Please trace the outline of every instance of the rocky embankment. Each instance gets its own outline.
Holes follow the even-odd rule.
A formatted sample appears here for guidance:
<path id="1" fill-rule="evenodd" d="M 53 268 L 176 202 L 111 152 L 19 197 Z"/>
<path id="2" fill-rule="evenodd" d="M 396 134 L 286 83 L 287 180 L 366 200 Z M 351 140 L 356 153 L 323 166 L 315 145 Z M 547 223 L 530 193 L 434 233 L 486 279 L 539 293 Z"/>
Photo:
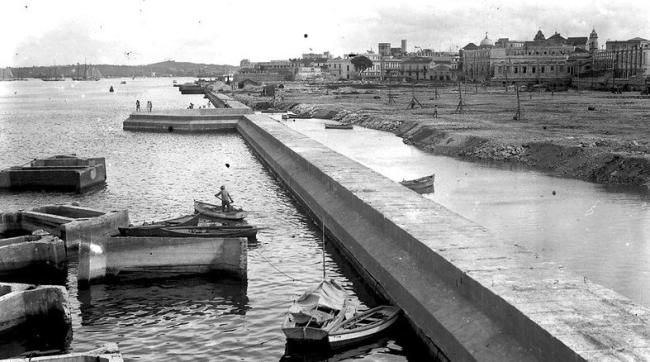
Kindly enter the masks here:
<path id="1" fill-rule="evenodd" d="M 562 144 L 552 141 L 536 141 L 520 143 L 512 142 L 504 142 L 473 134 L 471 130 L 450 130 L 417 121 L 406 121 L 365 111 L 349 111 L 330 104 L 280 103 L 275 108 L 292 112 L 304 117 L 328 119 L 394 133 L 403 138 L 404 143 L 414 145 L 429 152 L 472 160 L 498 161 L 514 163 L 560 176 L 576 178 L 598 183 L 637 186 L 650 189 L 650 157 L 644 149 L 633 143 L 627 144 L 605 144 L 601 142 L 582 142 Z M 237 99 L 255 109 L 266 109 L 272 106 L 266 102 L 255 102 L 255 98 L 238 95 Z"/>

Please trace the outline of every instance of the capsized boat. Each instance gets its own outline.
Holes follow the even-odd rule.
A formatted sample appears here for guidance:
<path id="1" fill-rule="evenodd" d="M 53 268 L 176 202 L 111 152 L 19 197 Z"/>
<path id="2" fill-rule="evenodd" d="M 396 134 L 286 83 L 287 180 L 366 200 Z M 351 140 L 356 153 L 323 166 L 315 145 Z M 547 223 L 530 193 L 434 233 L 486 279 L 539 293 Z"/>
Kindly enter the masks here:
<path id="1" fill-rule="evenodd" d="M 326 128 L 324 129 L 353 129 L 353 125 L 352 124 L 342 123 L 337 124 L 331 123 L 325 123 L 324 127 Z"/>
<path id="2" fill-rule="evenodd" d="M 194 208 L 196 212 L 210 217 L 228 220 L 243 220 L 249 213 L 241 209 L 234 209 L 231 211 L 226 212 L 222 211 L 222 207 L 217 205 L 205 202 L 194 200 Z"/>
<path id="3" fill-rule="evenodd" d="M 433 175 L 426 176 L 412 180 L 404 180 L 399 183 L 407 187 L 421 194 L 430 193 L 434 193 L 434 188 L 435 174 L 431 174 Z"/>
<path id="4" fill-rule="evenodd" d="M 343 288 L 334 280 L 322 281 L 315 287 L 307 291 L 294 301 L 286 315 L 282 325 L 282 330 L 288 340 L 299 342 L 311 342 L 326 341 L 330 331 L 335 325 L 339 324 L 344 320 L 347 307 L 347 294 Z"/>
<path id="5" fill-rule="evenodd" d="M 374 338 L 394 324 L 397 320 L 400 313 L 400 309 L 393 306 L 378 306 L 356 315 L 333 326 L 328 335 L 330 347 L 337 348 Z"/>
<path id="6" fill-rule="evenodd" d="M 155 233 L 159 228 L 174 226 L 197 226 L 200 218 L 199 214 L 195 214 L 191 215 L 186 215 L 171 219 L 150 223 L 145 223 L 139 226 L 118 227 L 119 231 L 122 236 L 159 236 Z"/>

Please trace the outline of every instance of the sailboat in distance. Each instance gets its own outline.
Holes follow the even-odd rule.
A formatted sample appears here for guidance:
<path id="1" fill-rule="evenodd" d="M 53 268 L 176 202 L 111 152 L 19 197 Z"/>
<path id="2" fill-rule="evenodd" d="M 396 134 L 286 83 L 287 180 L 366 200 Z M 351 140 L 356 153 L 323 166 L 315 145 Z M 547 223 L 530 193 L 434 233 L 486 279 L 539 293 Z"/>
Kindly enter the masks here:
<path id="1" fill-rule="evenodd" d="M 96 81 L 101 80 L 102 76 L 98 69 L 85 63 L 82 67 L 78 62 L 75 71 L 75 76 L 72 77 L 73 80 L 78 81 L 89 81 L 93 80 Z"/>

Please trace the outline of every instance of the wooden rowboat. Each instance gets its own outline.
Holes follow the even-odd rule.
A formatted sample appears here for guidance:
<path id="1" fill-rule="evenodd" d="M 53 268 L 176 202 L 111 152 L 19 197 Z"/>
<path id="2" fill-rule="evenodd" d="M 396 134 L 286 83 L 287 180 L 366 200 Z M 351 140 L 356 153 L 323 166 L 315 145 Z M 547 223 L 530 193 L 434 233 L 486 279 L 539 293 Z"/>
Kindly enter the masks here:
<path id="1" fill-rule="evenodd" d="M 353 129 L 353 125 L 351 124 L 341 124 L 325 123 L 325 129 Z"/>
<path id="2" fill-rule="evenodd" d="M 196 200 L 194 200 L 194 207 L 196 212 L 210 217 L 228 220 L 241 220 L 245 218 L 249 213 L 241 209 L 227 212 L 223 212 L 221 206 L 216 205 Z"/>
<path id="3" fill-rule="evenodd" d="M 399 308 L 391 306 L 378 306 L 339 323 L 333 326 L 329 332 L 329 343 L 331 348 L 339 348 L 351 344 L 374 338 L 394 324 L 397 320 L 400 312 Z"/>
<path id="4" fill-rule="evenodd" d="M 157 236 L 180 237 L 245 237 L 250 239 L 254 239 L 257 233 L 260 228 L 253 227 L 237 228 L 230 228 L 232 227 L 224 228 L 206 226 L 208 227 L 168 227 L 159 229 L 160 235 L 154 235 Z"/>
<path id="5" fill-rule="evenodd" d="M 119 231 L 122 236 L 157 236 L 156 233 L 160 228 L 176 226 L 197 226 L 199 221 L 200 215 L 196 214 L 188 215 L 175 218 L 147 224 L 146 223 L 139 226 L 118 227 Z"/>
<path id="6" fill-rule="evenodd" d="M 294 342 L 312 342 L 327 341 L 328 334 L 332 327 L 340 323 L 344 320 L 347 307 L 347 294 L 343 288 L 333 280 L 328 281 L 322 281 L 315 287 L 307 291 L 296 300 L 291 306 L 282 325 L 282 330 L 288 340 Z"/>
<path id="7" fill-rule="evenodd" d="M 434 188 L 435 174 L 431 174 L 433 175 L 426 176 L 412 180 L 404 180 L 399 183 L 407 187 L 421 194 L 430 193 L 434 193 Z"/>

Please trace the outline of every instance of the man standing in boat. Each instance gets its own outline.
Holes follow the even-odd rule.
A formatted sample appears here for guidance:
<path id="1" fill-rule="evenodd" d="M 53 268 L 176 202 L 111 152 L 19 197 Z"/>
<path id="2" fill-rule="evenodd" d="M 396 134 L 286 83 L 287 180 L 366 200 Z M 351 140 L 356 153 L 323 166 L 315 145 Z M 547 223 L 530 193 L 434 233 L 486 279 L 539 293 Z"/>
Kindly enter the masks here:
<path id="1" fill-rule="evenodd" d="M 234 201 L 227 190 L 226 189 L 224 185 L 222 185 L 219 192 L 215 195 L 215 197 L 220 198 L 222 202 L 222 211 L 227 212 L 231 211 L 232 210 L 231 203 L 234 202 Z"/>

